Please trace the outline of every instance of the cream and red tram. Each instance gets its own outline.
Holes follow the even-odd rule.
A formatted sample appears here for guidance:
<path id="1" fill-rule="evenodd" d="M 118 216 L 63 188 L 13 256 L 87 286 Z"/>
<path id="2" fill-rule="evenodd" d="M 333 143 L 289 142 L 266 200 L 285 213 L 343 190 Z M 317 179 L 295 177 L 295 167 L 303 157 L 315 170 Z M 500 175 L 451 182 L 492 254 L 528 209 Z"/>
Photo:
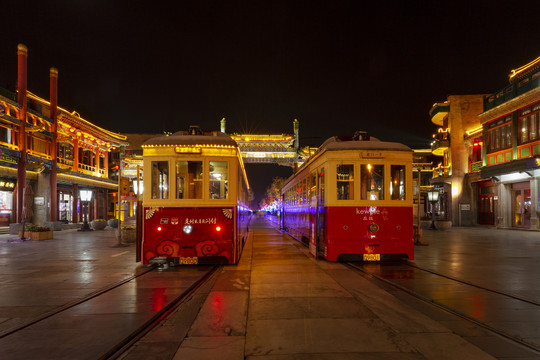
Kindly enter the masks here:
<path id="1" fill-rule="evenodd" d="M 282 189 L 282 208 L 281 227 L 296 239 L 308 245 L 311 255 L 333 261 L 346 261 L 353 260 L 376 261 L 398 257 L 414 258 L 413 222 L 412 161 L 414 152 L 404 144 L 380 141 L 362 132 L 357 132 L 354 136 L 329 138 L 286 182 Z"/>
<path id="2" fill-rule="evenodd" d="M 180 131 L 168 136 L 160 136 L 147 140 L 143 145 L 144 176 L 143 219 L 143 234 L 141 248 L 141 256 L 143 264 L 155 261 L 165 261 L 183 264 L 214 263 L 233 264 L 238 262 L 247 236 L 250 214 L 248 203 L 249 184 L 238 146 L 228 135 L 220 132 L 206 132 L 197 127 L 191 127 L 189 131 Z"/>

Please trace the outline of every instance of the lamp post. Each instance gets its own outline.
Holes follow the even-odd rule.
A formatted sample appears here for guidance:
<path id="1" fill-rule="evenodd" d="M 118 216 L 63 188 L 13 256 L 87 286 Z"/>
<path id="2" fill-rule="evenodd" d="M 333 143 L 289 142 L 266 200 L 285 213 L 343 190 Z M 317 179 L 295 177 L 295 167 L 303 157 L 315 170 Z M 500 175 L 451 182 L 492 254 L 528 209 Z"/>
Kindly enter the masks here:
<path id="1" fill-rule="evenodd" d="M 439 197 L 439 191 L 433 189 L 428 191 L 428 199 L 431 204 L 432 217 L 432 221 L 431 225 L 429 229 L 436 230 L 437 230 L 436 226 L 435 225 L 435 215 L 434 211 L 435 205 L 438 201 Z"/>
<path id="2" fill-rule="evenodd" d="M 83 204 L 84 210 L 84 222 L 82 228 L 78 230 L 81 231 L 91 231 L 93 230 L 89 227 L 88 220 L 88 204 L 91 200 L 92 199 L 93 191 L 91 190 L 85 189 L 81 189 L 80 192 L 80 199 Z"/>

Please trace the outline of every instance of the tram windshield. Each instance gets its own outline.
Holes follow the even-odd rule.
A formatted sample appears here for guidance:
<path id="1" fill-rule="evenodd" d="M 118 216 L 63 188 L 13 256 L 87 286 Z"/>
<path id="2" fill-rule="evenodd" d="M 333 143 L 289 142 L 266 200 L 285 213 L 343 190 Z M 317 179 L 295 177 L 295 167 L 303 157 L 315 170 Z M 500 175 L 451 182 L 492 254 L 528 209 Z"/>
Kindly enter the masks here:
<path id="1" fill-rule="evenodd" d="M 354 200 L 354 165 L 337 165 L 336 173 L 337 175 L 337 200 Z"/>
<path id="2" fill-rule="evenodd" d="M 176 161 L 176 177 L 177 199 L 202 199 L 203 195 L 203 165 L 202 161 Z"/>
<path id="3" fill-rule="evenodd" d="M 224 161 L 209 161 L 209 170 L 210 174 L 209 181 L 209 199 L 228 199 L 228 162 Z"/>
<path id="4" fill-rule="evenodd" d="M 405 178 L 406 180 L 405 173 L 405 165 L 391 165 L 390 176 L 391 176 L 390 181 L 390 194 L 392 200 L 405 200 Z"/>
<path id="5" fill-rule="evenodd" d="M 169 174 L 168 165 L 168 161 L 152 161 L 152 178 L 151 187 L 152 199 L 168 199 L 168 172 Z"/>
<path id="6" fill-rule="evenodd" d="M 384 165 L 361 164 L 361 200 L 384 200 Z"/>

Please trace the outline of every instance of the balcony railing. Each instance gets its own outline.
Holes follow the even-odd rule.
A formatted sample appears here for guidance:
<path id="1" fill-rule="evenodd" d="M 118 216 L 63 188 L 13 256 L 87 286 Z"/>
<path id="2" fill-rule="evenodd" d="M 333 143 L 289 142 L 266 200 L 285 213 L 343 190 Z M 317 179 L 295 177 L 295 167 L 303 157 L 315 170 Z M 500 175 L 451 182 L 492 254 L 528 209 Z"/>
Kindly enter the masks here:
<path id="1" fill-rule="evenodd" d="M 60 158 L 57 158 L 57 162 L 61 164 L 67 165 L 72 167 L 73 165 L 73 160 L 62 158 L 58 157 Z"/>
<path id="2" fill-rule="evenodd" d="M 535 88 L 540 87 L 540 69 L 535 72 L 530 74 L 526 77 L 516 80 L 510 84 L 499 91 L 489 96 L 484 96 L 483 103 L 483 110 L 484 112 L 492 109 L 506 102 L 531 90 Z"/>
<path id="3" fill-rule="evenodd" d="M 470 173 L 479 172 L 482 166 L 482 161 L 478 161 L 470 164 L 470 169 L 469 171 Z"/>
<path id="4" fill-rule="evenodd" d="M 442 131 L 434 135 L 434 138 L 432 143 L 431 148 L 433 154 L 438 156 L 442 156 L 444 155 L 444 151 L 448 149 L 450 146 L 450 137 L 448 132 L 446 131 Z"/>

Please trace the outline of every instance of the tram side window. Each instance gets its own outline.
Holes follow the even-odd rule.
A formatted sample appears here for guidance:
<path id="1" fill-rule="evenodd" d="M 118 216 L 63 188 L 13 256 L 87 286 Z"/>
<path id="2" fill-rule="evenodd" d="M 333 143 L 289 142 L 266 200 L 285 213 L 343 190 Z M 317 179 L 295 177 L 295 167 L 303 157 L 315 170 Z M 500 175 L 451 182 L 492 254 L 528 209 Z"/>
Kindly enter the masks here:
<path id="1" fill-rule="evenodd" d="M 209 180 L 209 195 L 210 199 L 228 199 L 228 162 L 224 161 L 210 161 L 209 164 L 210 175 Z"/>
<path id="2" fill-rule="evenodd" d="M 354 200 L 354 165 L 337 165 L 336 173 L 337 175 L 337 200 Z"/>
<path id="3" fill-rule="evenodd" d="M 390 192 L 392 200 L 405 200 L 406 196 L 405 191 L 406 188 L 405 183 L 405 165 L 391 165 L 390 177 Z"/>
<path id="4" fill-rule="evenodd" d="M 380 165 L 362 164 L 361 167 L 361 200 L 384 200 L 384 165 Z"/>
<path id="5" fill-rule="evenodd" d="M 203 195 L 203 165 L 202 161 L 177 161 L 176 166 L 176 175 L 177 197 L 179 199 L 202 199 Z"/>
<path id="6" fill-rule="evenodd" d="M 168 175 L 169 171 L 168 166 L 168 161 L 152 161 L 152 172 L 151 187 L 152 199 L 168 199 Z"/>

